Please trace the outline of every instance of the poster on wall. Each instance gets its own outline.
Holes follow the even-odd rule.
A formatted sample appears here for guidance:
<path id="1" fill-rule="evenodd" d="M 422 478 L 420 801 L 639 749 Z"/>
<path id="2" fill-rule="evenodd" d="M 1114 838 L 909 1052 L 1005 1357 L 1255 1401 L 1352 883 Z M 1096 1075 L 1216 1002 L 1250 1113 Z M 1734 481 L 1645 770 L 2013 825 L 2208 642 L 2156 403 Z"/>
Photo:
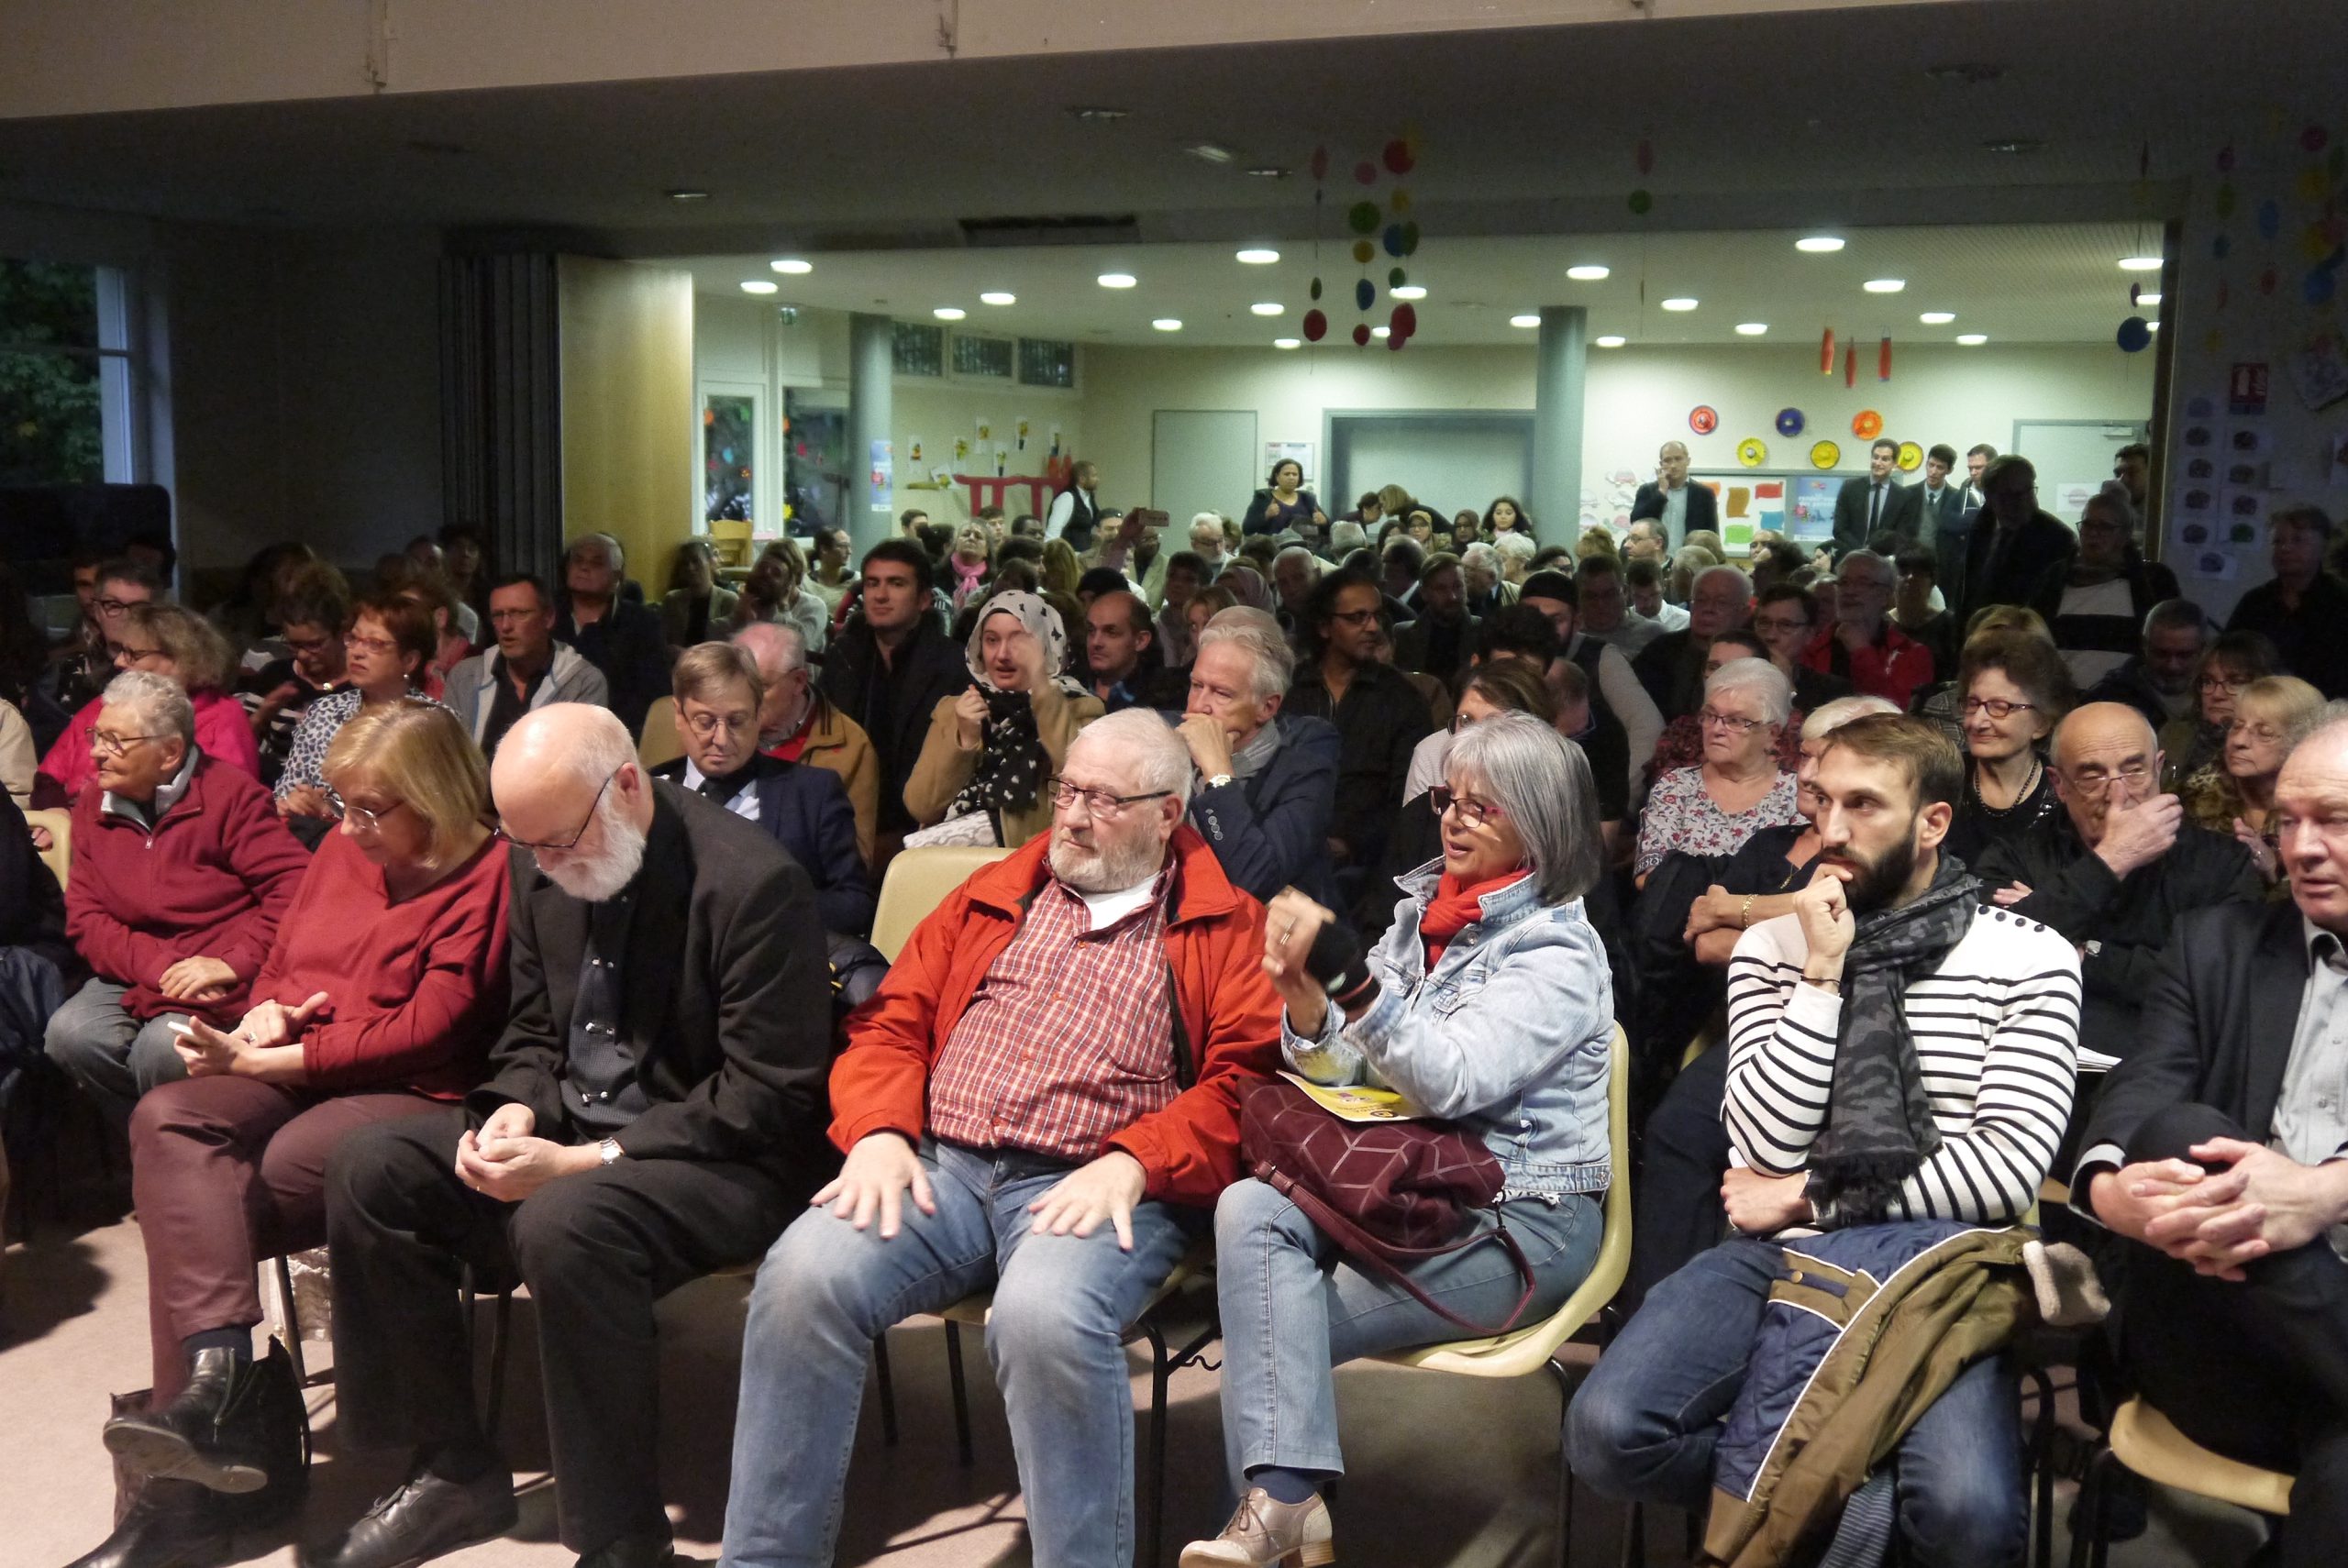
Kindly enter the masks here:
<path id="1" fill-rule="evenodd" d="M 885 438 L 874 438 L 870 444 L 870 463 L 869 480 L 870 490 L 869 511 L 885 513 L 893 510 L 893 442 Z"/>
<path id="2" fill-rule="evenodd" d="M 1317 444 L 1310 441 L 1266 441 L 1265 446 L 1265 474 L 1269 476 L 1281 462 L 1295 461 L 1302 470 L 1304 487 L 1311 487 L 1314 481 L 1314 466 Z"/>
<path id="3" fill-rule="evenodd" d="M 1711 489 L 1717 498 L 1723 543 L 1741 555 L 1757 532 L 1785 533 L 1787 519 L 1787 485 L 1784 478 L 1741 471 L 1734 473 L 1690 473 L 1690 482 Z"/>
<path id="4" fill-rule="evenodd" d="M 1791 493 L 1788 501 L 1789 537 L 1799 542 L 1827 541 L 1833 538 L 1835 500 L 1847 476 L 1833 473 L 1811 474 L 1796 475 L 1790 481 Z"/>

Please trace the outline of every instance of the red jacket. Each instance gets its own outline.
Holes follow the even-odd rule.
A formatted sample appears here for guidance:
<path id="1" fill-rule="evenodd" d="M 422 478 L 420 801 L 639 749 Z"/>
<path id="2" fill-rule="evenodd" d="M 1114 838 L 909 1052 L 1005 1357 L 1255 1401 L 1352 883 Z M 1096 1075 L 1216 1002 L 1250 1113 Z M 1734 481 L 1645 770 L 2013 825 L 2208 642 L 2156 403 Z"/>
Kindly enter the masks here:
<path id="1" fill-rule="evenodd" d="M 1849 679 L 1856 694 L 1878 696 L 1893 701 L 1903 713 L 1911 710 L 1914 694 L 1935 680 L 1935 661 L 1928 647 L 1900 631 L 1887 617 L 1874 644 L 1852 653 L 1840 640 L 1836 624 L 1829 624 L 1804 652 L 1801 663 L 1808 668 Z"/>
<path id="2" fill-rule="evenodd" d="M 127 988 L 121 1005 L 143 1020 L 168 1011 L 196 1011 L 217 1024 L 240 1020 L 285 910 L 293 900 L 311 858 L 278 817 L 271 793 L 249 773 L 202 755 L 185 795 L 161 817 L 151 834 L 126 815 L 104 810 L 105 790 L 86 788 L 74 808 L 67 914 L 68 935 L 98 976 Z M 167 1000 L 157 988 L 162 973 L 180 959 L 199 955 L 219 958 L 239 979 L 230 994 L 197 1010 Z"/>
<path id="3" fill-rule="evenodd" d="M 243 704 L 232 696 L 214 689 L 189 692 L 195 718 L 195 745 L 205 756 L 219 759 L 255 776 L 260 772 L 258 744 Z M 95 765 L 91 754 L 91 735 L 105 705 L 102 697 L 92 700 L 75 715 L 39 765 L 39 773 L 54 781 L 63 799 L 43 792 L 43 797 L 65 805 L 79 800 L 95 778 Z"/>
<path id="4" fill-rule="evenodd" d="M 1279 1065 L 1280 1002 L 1262 969 L 1264 906 L 1229 883 L 1203 839 L 1185 823 L 1169 845 L 1178 867 L 1163 944 L 1173 977 L 1175 1018 L 1196 1073 L 1195 1082 L 1161 1111 L 1141 1118 L 1108 1141 L 1143 1165 L 1149 1198 L 1208 1207 L 1237 1176 L 1238 1088 L 1245 1075 L 1269 1076 Z M 916 1142 L 925 1132 L 928 1076 L 938 1054 L 1046 878 L 1049 835 L 1044 834 L 1010 857 L 977 872 L 919 924 L 876 995 L 849 1020 L 849 1043 L 831 1071 L 832 1139 L 844 1151 L 874 1131 L 894 1131 Z"/>

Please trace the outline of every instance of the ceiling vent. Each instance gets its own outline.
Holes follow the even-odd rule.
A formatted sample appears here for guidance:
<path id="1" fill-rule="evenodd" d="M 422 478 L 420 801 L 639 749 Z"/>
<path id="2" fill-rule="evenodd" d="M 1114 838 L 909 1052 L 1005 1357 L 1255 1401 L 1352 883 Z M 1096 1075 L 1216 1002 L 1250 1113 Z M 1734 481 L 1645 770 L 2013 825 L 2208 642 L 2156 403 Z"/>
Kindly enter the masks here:
<path id="1" fill-rule="evenodd" d="M 996 248 L 1137 243 L 1142 235 L 1135 215 L 1067 215 L 963 219 L 958 222 L 966 244 L 972 248 Z"/>

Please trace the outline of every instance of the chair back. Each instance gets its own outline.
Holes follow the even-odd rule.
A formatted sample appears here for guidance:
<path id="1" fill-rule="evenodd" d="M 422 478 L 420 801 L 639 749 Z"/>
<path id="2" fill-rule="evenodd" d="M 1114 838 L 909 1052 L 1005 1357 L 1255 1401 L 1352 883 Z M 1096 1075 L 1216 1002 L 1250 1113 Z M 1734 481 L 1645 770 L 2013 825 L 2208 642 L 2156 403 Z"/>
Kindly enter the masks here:
<path id="1" fill-rule="evenodd" d="M 676 759 L 683 755 L 683 749 L 676 730 L 675 720 L 677 706 L 674 697 L 665 695 L 656 699 L 650 705 L 638 740 L 637 756 L 640 766 L 648 770 Z"/>
<path id="2" fill-rule="evenodd" d="M 890 862 L 877 902 L 871 938 L 873 945 L 893 964 L 916 925 L 977 869 L 1007 857 L 1013 851 L 1002 847 L 946 845 L 903 850 Z"/>
<path id="3" fill-rule="evenodd" d="M 1554 1314 L 1543 1321 L 1506 1334 L 1422 1346 L 1377 1357 L 1390 1364 L 1488 1377 L 1517 1376 L 1539 1370 L 1556 1350 L 1614 1297 L 1626 1279 L 1631 1250 L 1632 1200 L 1627 1167 L 1629 1149 L 1630 1055 L 1627 1035 L 1618 1022 L 1610 1042 L 1609 1140 L 1612 1177 L 1604 1200 L 1601 1239 L 1590 1273 Z"/>
<path id="4" fill-rule="evenodd" d="M 39 852 L 39 857 L 54 875 L 61 890 L 69 882 L 72 815 L 67 811 L 52 809 L 28 810 L 23 812 L 28 826 L 48 829 L 52 841 L 51 848 Z"/>
<path id="5" fill-rule="evenodd" d="M 753 551 L 753 524 L 746 520 L 717 519 L 710 521 L 708 541 L 719 566 L 748 568 Z"/>
<path id="6" fill-rule="evenodd" d="M 2126 1401 L 2114 1412 L 2108 1437 L 2112 1452 L 2130 1471 L 2159 1484 L 2272 1516 L 2288 1516 L 2294 1477 L 2221 1456 L 2191 1441 L 2157 1409 L 2139 1397 Z"/>

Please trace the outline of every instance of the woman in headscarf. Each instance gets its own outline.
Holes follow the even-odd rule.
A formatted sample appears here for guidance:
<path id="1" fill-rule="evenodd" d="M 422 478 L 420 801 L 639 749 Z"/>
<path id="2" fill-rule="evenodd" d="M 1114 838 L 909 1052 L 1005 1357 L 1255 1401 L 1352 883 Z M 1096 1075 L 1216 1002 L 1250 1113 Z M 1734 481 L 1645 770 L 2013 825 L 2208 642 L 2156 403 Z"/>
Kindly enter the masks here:
<path id="1" fill-rule="evenodd" d="M 985 601 L 969 642 L 967 662 L 974 681 L 961 695 L 937 702 L 925 744 L 905 788 L 905 806 L 924 830 L 963 822 L 968 827 L 941 842 L 990 843 L 1015 848 L 1051 826 L 1052 812 L 1048 786 L 1078 730 L 1105 712 L 1102 703 L 1066 674 L 1069 649 L 1061 616 L 1034 593 L 1009 589 Z"/>

